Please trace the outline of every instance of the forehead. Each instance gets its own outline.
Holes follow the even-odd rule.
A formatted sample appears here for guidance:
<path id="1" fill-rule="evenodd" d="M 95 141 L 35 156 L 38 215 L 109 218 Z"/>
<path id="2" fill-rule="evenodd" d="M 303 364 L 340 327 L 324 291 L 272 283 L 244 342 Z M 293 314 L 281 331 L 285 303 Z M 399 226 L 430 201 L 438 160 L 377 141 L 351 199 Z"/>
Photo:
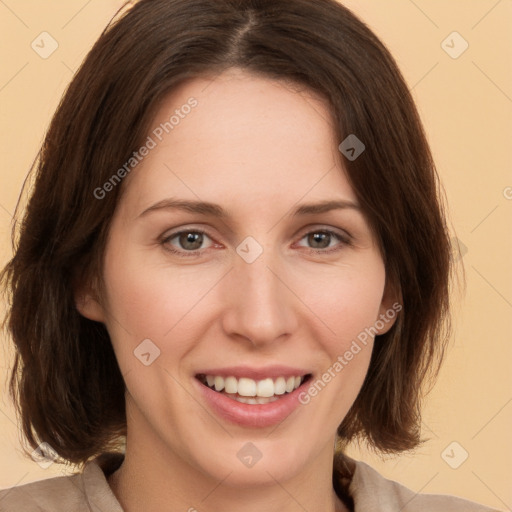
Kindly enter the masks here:
<path id="1" fill-rule="evenodd" d="M 294 203 L 307 193 L 312 200 L 316 195 L 322 198 L 330 191 L 329 199 L 338 194 L 346 199 L 353 199 L 354 195 L 344 175 L 329 104 L 313 91 L 290 84 L 253 75 L 239 69 L 231 69 L 218 76 L 188 80 L 172 91 L 161 104 L 151 123 L 148 135 L 154 142 L 153 147 L 131 176 L 128 194 L 136 192 L 137 203 L 144 204 L 149 200 L 178 195 L 217 201 L 218 196 L 227 196 L 234 200 L 250 200 L 256 202 L 271 199 Z"/>

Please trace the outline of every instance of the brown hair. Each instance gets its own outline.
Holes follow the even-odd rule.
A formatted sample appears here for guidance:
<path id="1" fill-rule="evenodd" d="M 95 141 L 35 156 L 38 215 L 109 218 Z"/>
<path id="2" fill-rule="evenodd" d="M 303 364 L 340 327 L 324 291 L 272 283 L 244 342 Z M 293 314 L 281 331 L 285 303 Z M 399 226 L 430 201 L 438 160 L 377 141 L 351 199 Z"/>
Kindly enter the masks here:
<path id="1" fill-rule="evenodd" d="M 451 264 L 450 244 L 440 194 L 439 180 L 414 102 L 392 56 L 370 29 L 336 0 L 141 0 L 107 27 L 72 80 L 54 116 L 38 157 L 34 187 L 16 241 L 13 227 L 14 256 L 2 271 L 1 280 L 11 297 L 6 324 L 17 349 L 9 387 L 27 440 L 33 448 L 44 440 L 66 461 L 78 464 L 115 447 L 126 432 L 124 384 L 105 325 L 81 317 L 76 308 L 72 283 L 101 278 L 104 249 L 111 220 L 123 186 L 116 186 L 100 200 L 93 195 L 145 140 L 158 105 L 171 90 L 188 78 L 213 75 L 233 66 L 261 76 L 304 86 L 325 98 L 332 111 L 338 141 L 354 133 L 365 145 L 365 150 L 356 160 L 344 159 L 347 176 L 378 240 L 389 284 L 397 293 L 403 308 L 391 330 L 376 339 L 368 373 L 361 391 L 338 430 L 342 445 L 353 439 L 366 439 L 369 445 L 386 453 L 412 449 L 420 442 L 420 404 L 424 383 L 437 373 L 449 332 L 449 283 Z"/>

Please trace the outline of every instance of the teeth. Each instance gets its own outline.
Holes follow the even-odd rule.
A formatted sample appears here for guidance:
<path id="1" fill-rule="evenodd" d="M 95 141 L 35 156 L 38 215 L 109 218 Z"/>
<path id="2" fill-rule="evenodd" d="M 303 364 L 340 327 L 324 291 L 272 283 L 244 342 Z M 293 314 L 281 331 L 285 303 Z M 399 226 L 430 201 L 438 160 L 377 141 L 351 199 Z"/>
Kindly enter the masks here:
<path id="1" fill-rule="evenodd" d="M 237 380 L 233 377 L 229 377 L 225 379 L 224 384 L 225 392 L 228 393 L 236 394 L 237 392 Z"/>
<path id="2" fill-rule="evenodd" d="M 217 377 L 214 377 L 214 386 L 216 391 L 221 391 L 223 390 L 225 385 L 224 382 L 224 378 L 219 376 L 215 376 Z"/>
<path id="3" fill-rule="evenodd" d="M 257 396 L 262 397 L 272 397 L 274 394 L 274 383 L 272 379 L 268 378 L 264 380 L 258 381 L 257 386 Z"/>
<path id="4" fill-rule="evenodd" d="M 242 378 L 238 379 L 232 376 L 225 378 L 221 376 L 206 375 L 203 380 L 209 387 L 214 389 L 219 392 L 223 391 L 228 394 L 239 395 L 235 399 L 243 403 L 257 404 L 260 403 L 267 403 L 278 398 L 274 395 L 282 395 L 285 393 L 289 393 L 298 388 L 305 378 L 301 376 L 279 377 L 275 380 L 268 378 L 258 381 L 247 378 Z"/>
<path id="5" fill-rule="evenodd" d="M 235 387 L 234 393 L 238 392 L 238 394 L 242 396 L 253 397 L 257 395 L 257 384 L 254 380 L 246 378 L 240 378 L 237 383 L 237 380 L 233 378 L 235 381 L 236 386 Z"/>
<path id="6" fill-rule="evenodd" d="M 286 391 L 286 381 L 284 377 L 278 377 L 274 383 L 274 394 L 277 395 L 281 395 L 285 393 Z"/>
<path id="7" fill-rule="evenodd" d="M 279 398 L 275 396 L 267 398 L 265 397 L 247 398 L 249 397 L 236 396 L 238 397 L 230 397 L 239 402 L 249 404 L 264 404 L 268 403 L 273 402 L 279 399 Z"/>

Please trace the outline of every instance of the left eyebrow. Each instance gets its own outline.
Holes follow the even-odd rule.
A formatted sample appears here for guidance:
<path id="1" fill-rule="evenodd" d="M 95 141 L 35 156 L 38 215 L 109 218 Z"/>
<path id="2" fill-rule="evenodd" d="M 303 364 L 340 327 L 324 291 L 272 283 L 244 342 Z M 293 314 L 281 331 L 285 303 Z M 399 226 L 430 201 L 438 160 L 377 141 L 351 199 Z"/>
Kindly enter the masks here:
<path id="1" fill-rule="evenodd" d="M 143 211 L 138 217 L 144 216 L 151 212 L 160 210 L 175 209 L 203 215 L 209 215 L 218 218 L 225 218 L 229 217 L 226 211 L 219 205 L 212 202 L 171 199 L 165 199 L 156 203 Z M 297 207 L 292 213 L 293 217 L 306 215 L 324 213 L 332 210 L 341 209 L 354 209 L 360 211 L 361 207 L 356 203 L 346 200 L 327 200 L 319 202 L 303 204 Z"/>
<path id="2" fill-rule="evenodd" d="M 304 204 L 295 209 L 292 216 L 297 216 L 302 215 L 324 213 L 332 210 L 341 209 L 353 209 L 361 211 L 361 207 L 356 203 L 346 200 L 327 200 L 315 203 Z"/>

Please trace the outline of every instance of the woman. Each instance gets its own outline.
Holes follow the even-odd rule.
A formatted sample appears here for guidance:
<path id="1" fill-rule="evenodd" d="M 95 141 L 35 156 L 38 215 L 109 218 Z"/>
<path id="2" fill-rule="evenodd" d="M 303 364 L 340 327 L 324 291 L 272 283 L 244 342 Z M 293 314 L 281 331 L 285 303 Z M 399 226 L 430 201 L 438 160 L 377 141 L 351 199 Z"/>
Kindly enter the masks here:
<path id="1" fill-rule="evenodd" d="M 418 495 L 344 454 L 345 445 L 358 437 L 383 452 L 400 452 L 420 445 L 420 395 L 427 378 L 435 376 L 448 335 L 448 289 L 451 267 L 450 246 L 435 169 L 413 101 L 392 57 L 372 32 L 344 7 L 332 0 L 141 0 L 101 35 L 69 87 L 48 131 L 39 159 L 37 177 L 13 259 L 4 270 L 3 281 L 13 297 L 7 324 L 17 350 L 10 388 L 29 444 L 47 455 L 79 465 L 80 473 L 7 489 L 0 493 L 1 510 L 216 511 L 244 510 L 289 511 L 437 510 L 488 511 L 487 507 L 451 496 Z"/>

